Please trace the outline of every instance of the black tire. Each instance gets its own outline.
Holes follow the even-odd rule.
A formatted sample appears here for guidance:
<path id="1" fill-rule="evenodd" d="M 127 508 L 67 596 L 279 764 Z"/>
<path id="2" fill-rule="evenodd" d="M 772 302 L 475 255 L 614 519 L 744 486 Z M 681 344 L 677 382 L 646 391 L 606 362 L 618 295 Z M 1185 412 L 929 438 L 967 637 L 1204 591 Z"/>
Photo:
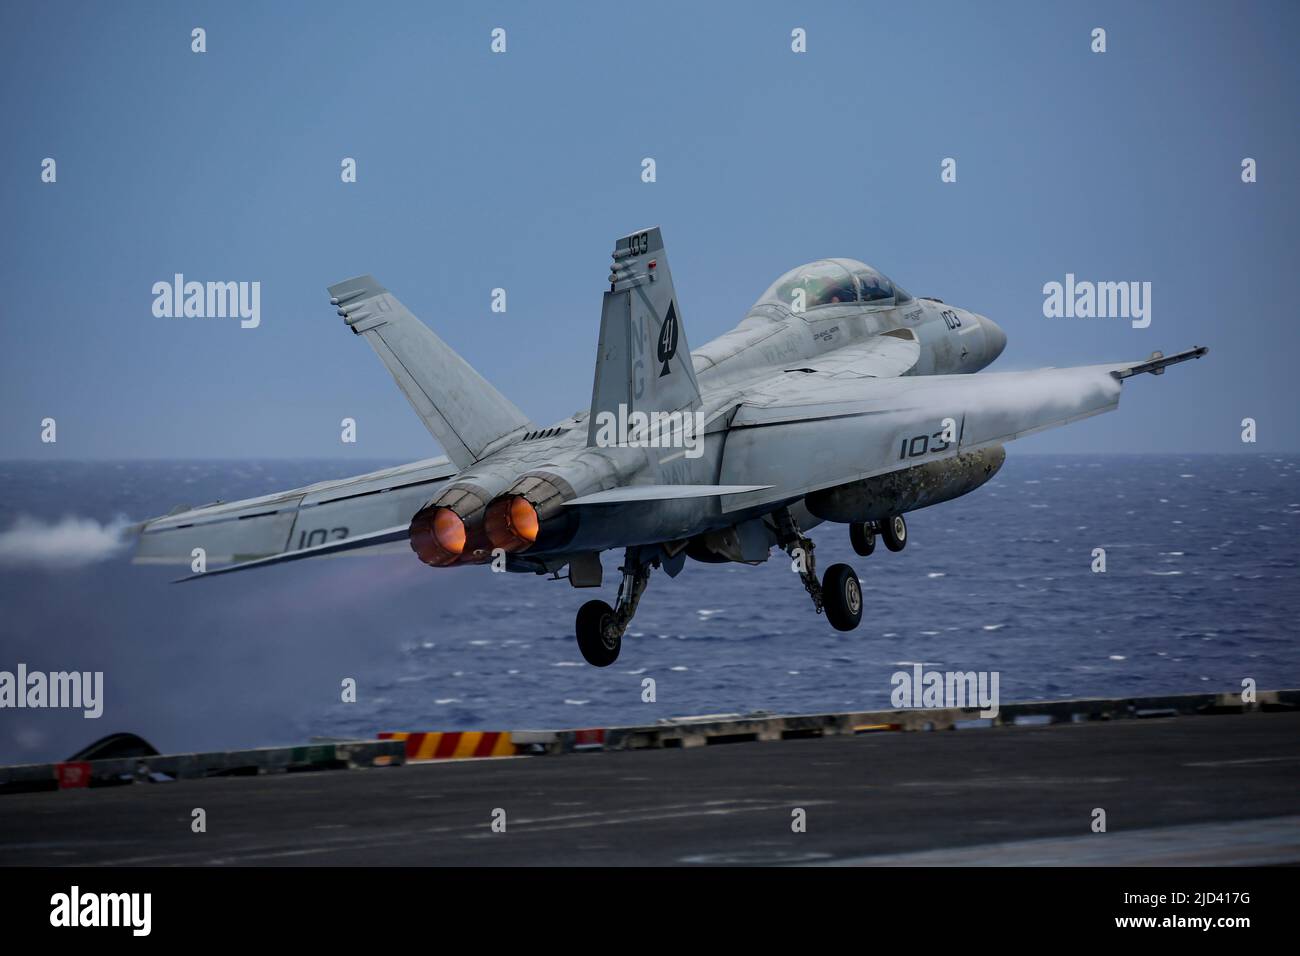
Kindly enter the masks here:
<path id="1" fill-rule="evenodd" d="M 585 660 L 593 666 L 602 667 L 611 665 L 618 658 L 621 647 L 621 635 L 614 638 L 611 646 L 604 635 L 604 623 L 613 617 L 613 610 L 605 601 L 593 600 L 584 604 L 577 613 L 575 630 L 578 646 Z"/>
<path id="2" fill-rule="evenodd" d="M 846 564 L 834 564 L 826 570 L 822 583 L 823 593 L 823 606 L 828 620 L 834 628 L 840 631 L 849 631 L 854 629 L 860 624 L 863 607 L 863 600 L 860 582 L 853 568 Z"/>
<path id="3" fill-rule="evenodd" d="M 852 523 L 849 528 L 850 542 L 855 553 L 861 556 L 869 556 L 874 552 L 876 536 L 874 526 L 869 523 Z"/>
<path id="4" fill-rule="evenodd" d="M 892 552 L 900 552 L 905 548 L 907 541 L 907 530 L 905 521 L 902 515 L 894 515 L 880 522 L 880 533 L 886 548 Z"/>

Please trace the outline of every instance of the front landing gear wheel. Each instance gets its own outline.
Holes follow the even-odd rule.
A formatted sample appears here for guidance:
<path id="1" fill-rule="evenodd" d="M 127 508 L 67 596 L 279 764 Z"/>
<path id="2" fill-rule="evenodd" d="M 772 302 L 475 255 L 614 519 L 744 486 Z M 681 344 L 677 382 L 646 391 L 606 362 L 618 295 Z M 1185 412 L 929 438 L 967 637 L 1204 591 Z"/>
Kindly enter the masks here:
<path id="1" fill-rule="evenodd" d="M 852 523 L 849 528 L 850 542 L 856 554 L 864 557 L 873 554 L 876 535 L 874 527 L 870 522 Z"/>
<path id="2" fill-rule="evenodd" d="M 859 624 L 862 616 L 863 602 L 860 582 L 853 568 L 846 564 L 836 564 L 827 569 L 822 584 L 824 607 L 827 619 L 836 630 L 849 631 L 855 629 Z"/>
<path id="3" fill-rule="evenodd" d="M 881 536 L 887 549 L 893 552 L 900 552 L 905 548 L 907 541 L 907 527 L 902 515 L 895 515 L 880 522 Z"/>
<path id="4" fill-rule="evenodd" d="M 614 611 L 605 601 L 592 600 L 581 606 L 576 619 L 576 636 L 579 648 L 586 661 L 593 666 L 602 667 L 608 666 L 615 662 L 621 649 L 621 631 L 614 626 Z"/>

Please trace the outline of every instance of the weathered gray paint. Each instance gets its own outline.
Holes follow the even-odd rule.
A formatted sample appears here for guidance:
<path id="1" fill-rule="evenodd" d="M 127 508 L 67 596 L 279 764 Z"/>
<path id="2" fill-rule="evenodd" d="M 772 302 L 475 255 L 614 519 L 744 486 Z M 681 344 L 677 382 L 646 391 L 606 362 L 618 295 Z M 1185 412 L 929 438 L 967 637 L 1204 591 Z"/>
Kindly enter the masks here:
<path id="1" fill-rule="evenodd" d="M 804 529 L 821 520 L 802 504 L 807 494 L 822 518 L 863 520 L 886 507 L 907 511 L 967 492 L 991 475 L 987 468 L 1008 440 L 1116 408 L 1124 376 L 1205 354 L 1202 349 L 1161 360 L 973 376 L 1001 354 L 1006 335 L 988 318 L 937 301 L 910 298 L 895 286 L 893 296 L 881 302 L 832 302 L 798 313 L 777 297 L 760 299 L 736 328 L 690 354 L 658 227 L 617 239 L 604 303 L 591 409 L 699 410 L 707 424 L 702 456 L 689 459 L 680 448 L 596 447 L 591 411 L 539 430 L 370 276 L 349 280 L 329 289 L 353 330 L 366 336 L 454 465 L 442 459 L 262 498 L 186 511 L 144 523 L 138 559 L 189 561 L 191 547 L 204 547 L 213 562 L 263 557 L 269 563 L 400 538 L 400 526 L 436 497 L 463 489 L 485 503 L 508 491 L 572 495 L 565 506 L 547 511 L 565 521 L 564 534 L 543 534 L 534 548 L 511 557 L 510 570 L 557 570 L 572 553 L 663 543 L 665 556 L 679 554 L 683 540 L 734 527 L 788 505 Z M 676 314 L 678 348 L 663 366 L 657 344 L 670 304 Z M 946 419 L 953 419 L 956 441 L 937 440 Z M 848 270 L 866 267 L 848 260 L 826 260 Z"/>

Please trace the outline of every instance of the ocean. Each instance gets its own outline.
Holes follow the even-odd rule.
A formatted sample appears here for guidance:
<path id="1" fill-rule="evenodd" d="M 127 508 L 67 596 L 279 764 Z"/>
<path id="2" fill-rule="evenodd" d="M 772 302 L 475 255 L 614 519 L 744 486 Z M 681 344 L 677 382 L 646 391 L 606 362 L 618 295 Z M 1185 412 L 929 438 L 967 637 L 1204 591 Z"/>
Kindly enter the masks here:
<path id="1" fill-rule="evenodd" d="M 599 670 L 583 663 L 573 637 L 573 615 L 585 600 L 614 598 L 619 555 L 607 553 L 605 586 L 598 592 L 531 575 L 493 574 L 485 567 L 431 570 L 408 552 L 323 559 L 180 585 L 169 583 L 189 568 L 133 565 L 115 541 L 120 523 L 165 513 L 173 506 L 256 495 L 394 464 L 389 461 L 0 462 L 0 670 L 103 671 L 105 713 L 96 720 L 68 710 L 0 709 L 0 763 L 58 760 L 107 733 L 132 730 L 166 753 L 296 743 L 314 736 L 372 736 L 381 730 L 510 729 L 611 726 L 695 714 L 816 712 L 889 707 L 893 673 L 921 662 L 926 669 L 999 672 L 1001 701 L 1219 691 L 1300 686 L 1300 654 L 1295 609 L 1300 592 L 1300 455 L 1017 455 L 1014 445 L 999 476 L 969 496 L 909 515 L 909 544 L 901 554 L 854 555 L 844 525 L 813 529 L 818 567 L 845 560 L 859 570 L 866 604 L 860 628 L 841 634 L 816 614 L 783 553 L 756 567 L 689 563 L 676 580 L 656 571 L 614 666 Z M 341 686 L 355 679 L 357 702 L 343 703 Z M 1093 572 L 1095 548 L 1105 549 L 1106 572 Z M 654 701 L 645 701 L 644 679 L 654 678 Z"/>

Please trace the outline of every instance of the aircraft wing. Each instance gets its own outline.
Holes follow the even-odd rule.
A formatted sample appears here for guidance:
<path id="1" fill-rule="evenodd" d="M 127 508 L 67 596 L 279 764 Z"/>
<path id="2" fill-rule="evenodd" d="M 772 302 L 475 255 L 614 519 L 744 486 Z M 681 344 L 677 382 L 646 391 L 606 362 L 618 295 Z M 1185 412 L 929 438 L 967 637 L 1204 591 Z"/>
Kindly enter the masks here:
<path id="1" fill-rule="evenodd" d="M 403 539 L 394 532 L 405 528 L 414 514 L 458 471 L 444 456 L 251 499 L 180 509 L 138 525 L 139 539 L 134 560 L 138 563 L 191 564 L 193 549 L 203 547 L 208 565 L 235 562 L 237 567 L 274 556 L 278 558 L 299 554 L 311 556 L 386 544 Z"/>
<path id="2" fill-rule="evenodd" d="M 813 491 L 988 447 L 1114 409 L 1118 405 L 1123 380 L 1144 372 L 1161 374 L 1167 366 L 1203 356 L 1207 350 L 1198 348 L 1166 357 L 1157 355 L 1144 361 L 1036 371 L 885 378 L 844 378 L 819 374 L 789 373 L 754 393 L 737 410 L 726 439 L 719 485 L 770 485 L 768 489 L 724 496 L 722 509 L 729 512 L 794 498 Z M 945 436 L 945 420 L 950 420 L 950 436 Z"/>
<path id="3" fill-rule="evenodd" d="M 260 559 L 245 561 L 179 578 L 173 584 L 240 571 L 309 558 L 373 548 L 383 545 L 409 542 L 409 522 L 395 527 L 356 535 L 327 543 L 298 550 L 292 550 Z"/>

